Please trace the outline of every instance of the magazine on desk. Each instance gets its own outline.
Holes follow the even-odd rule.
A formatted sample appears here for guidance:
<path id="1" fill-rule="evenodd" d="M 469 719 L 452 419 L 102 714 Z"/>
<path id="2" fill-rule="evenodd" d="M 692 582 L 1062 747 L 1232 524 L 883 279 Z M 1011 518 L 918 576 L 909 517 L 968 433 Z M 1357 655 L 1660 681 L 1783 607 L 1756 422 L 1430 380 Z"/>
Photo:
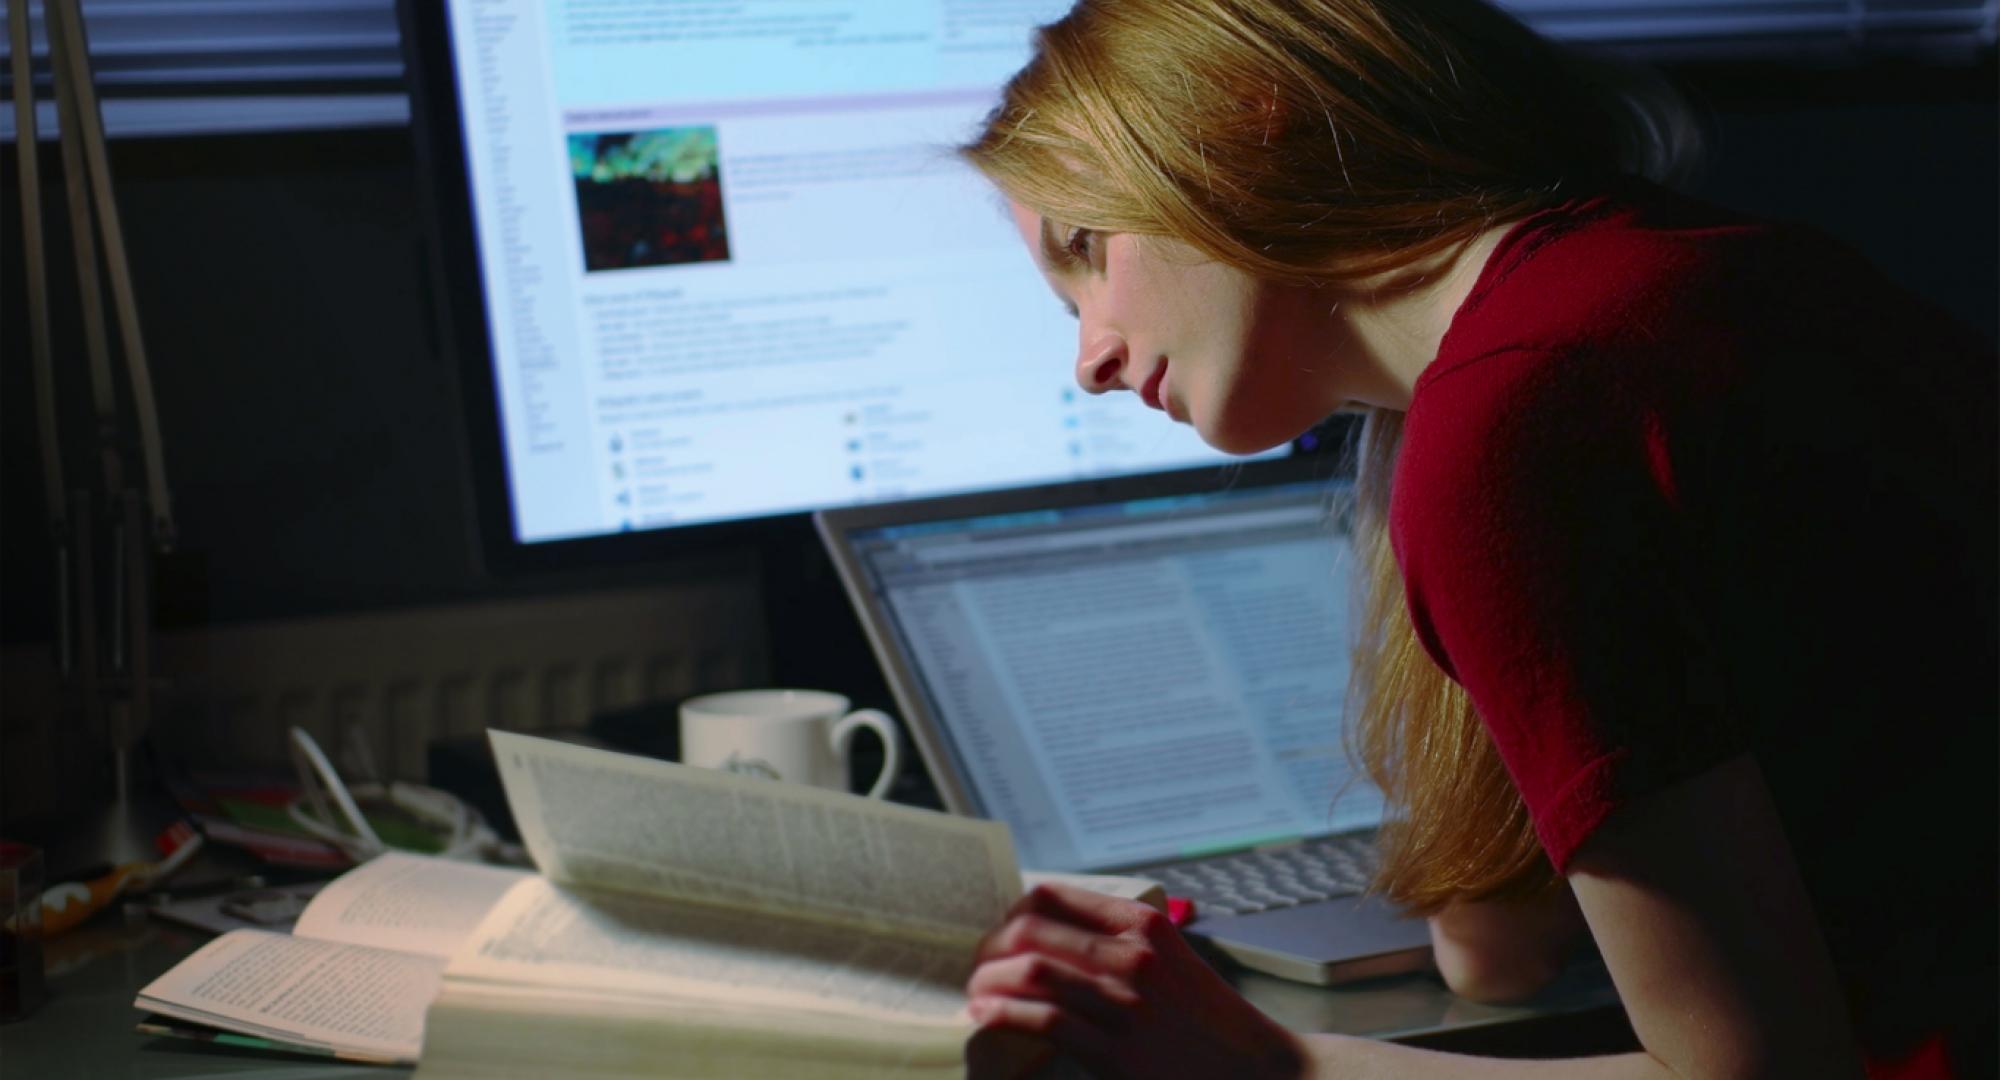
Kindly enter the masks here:
<path id="1" fill-rule="evenodd" d="M 239 931 L 217 939 L 141 992 L 139 1006 L 160 1013 L 366 1060 L 419 1061 L 419 1080 L 465 1077 L 856 1076 L 958 1074 L 970 1028 L 963 991 L 975 943 L 1021 892 L 1006 826 L 495 731 L 491 736 L 508 799 L 539 874 L 387 856 L 341 878 L 314 900 L 292 938 Z"/>

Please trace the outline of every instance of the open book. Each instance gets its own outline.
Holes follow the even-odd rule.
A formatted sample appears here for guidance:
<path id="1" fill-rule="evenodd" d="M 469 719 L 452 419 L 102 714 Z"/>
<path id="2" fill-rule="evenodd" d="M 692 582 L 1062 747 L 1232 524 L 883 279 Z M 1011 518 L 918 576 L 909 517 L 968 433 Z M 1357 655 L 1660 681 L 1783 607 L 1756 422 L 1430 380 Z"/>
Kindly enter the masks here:
<path id="1" fill-rule="evenodd" d="M 212 942 L 142 991 L 136 1004 L 173 1020 L 204 1024 L 296 1047 L 365 1060 L 420 1063 L 420 1080 L 456 1077 L 856 1076 L 957 1074 L 970 1028 L 963 991 L 976 941 L 1021 893 L 1006 826 L 827 792 L 495 732 L 491 736 L 509 801 L 539 875 L 395 854 L 378 858 L 333 882 L 309 905 L 292 936 L 237 930 Z"/>
<path id="2" fill-rule="evenodd" d="M 491 737 L 510 805 L 540 875 L 513 887 L 452 959 L 427 1021 L 419 1080 L 465 1077 L 859 1076 L 958 1074 L 970 1031 L 963 990 L 977 940 L 1021 893 L 1006 826 L 827 792 L 495 732 Z"/>
<path id="3" fill-rule="evenodd" d="M 255 1037 L 278 1047 L 371 1062 L 414 1063 L 420 1047 L 424 1011 L 437 994 L 447 962 L 508 890 L 530 876 L 527 872 L 388 853 L 344 875 L 321 890 L 301 914 L 292 934 L 237 929 L 215 939 L 139 992 L 137 1006 L 173 1020 Z M 175 1027 L 151 1025 L 144 1030 L 175 1031 Z"/>

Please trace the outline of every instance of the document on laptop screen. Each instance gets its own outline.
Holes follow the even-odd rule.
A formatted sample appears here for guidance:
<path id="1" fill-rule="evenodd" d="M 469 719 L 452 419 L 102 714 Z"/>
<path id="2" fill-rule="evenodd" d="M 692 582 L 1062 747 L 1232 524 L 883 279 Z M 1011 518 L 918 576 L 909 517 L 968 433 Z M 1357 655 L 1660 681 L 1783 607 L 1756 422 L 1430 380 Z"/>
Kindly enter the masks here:
<path id="1" fill-rule="evenodd" d="M 1348 545 L 1327 520 L 1323 487 L 1309 487 L 1221 512 L 1196 500 L 957 523 L 957 530 L 928 526 L 859 543 L 919 678 L 985 813 L 1009 822 L 1026 863 L 1064 870 L 1115 867 L 1375 824 L 1382 814 L 1379 793 L 1354 777 L 1341 740 L 1348 666 Z"/>

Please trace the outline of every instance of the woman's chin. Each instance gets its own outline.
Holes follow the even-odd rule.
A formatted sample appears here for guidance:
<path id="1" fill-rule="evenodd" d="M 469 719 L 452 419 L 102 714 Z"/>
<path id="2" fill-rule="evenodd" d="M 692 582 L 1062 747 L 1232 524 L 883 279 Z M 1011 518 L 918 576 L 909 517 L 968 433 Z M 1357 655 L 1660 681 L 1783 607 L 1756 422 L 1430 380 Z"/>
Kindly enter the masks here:
<path id="1" fill-rule="evenodd" d="M 1288 443 L 1297 436 L 1265 424 L 1254 427 L 1207 423 L 1202 415 L 1195 415 L 1189 422 L 1203 441 L 1213 449 L 1232 455 L 1248 455 L 1260 453 Z"/>
<path id="2" fill-rule="evenodd" d="M 1284 436 L 1284 438 L 1236 438 L 1236 436 L 1219 436 L 1213 439 L 1197 427 L 1195 431 L 1202 435 L 1202 441 L 1215 450 L 1221 450 L 1226 454 L 1237 454 L 1243 456 L 1262 453 L 1292 441 L 1297 436 Z"/>

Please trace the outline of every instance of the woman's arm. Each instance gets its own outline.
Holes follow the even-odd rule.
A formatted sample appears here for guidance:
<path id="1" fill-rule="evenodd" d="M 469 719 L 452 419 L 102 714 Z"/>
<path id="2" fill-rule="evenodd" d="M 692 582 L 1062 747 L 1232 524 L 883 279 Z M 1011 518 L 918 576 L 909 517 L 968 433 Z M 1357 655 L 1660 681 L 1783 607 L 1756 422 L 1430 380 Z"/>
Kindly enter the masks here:
<path id="1" fill-rule="evenodd" d="M 1449 989 L 1464 998 L 1484 1002 L 1515 1001 L 1532 995 L 1559 975 L 1568 959 L 1587 934 L 1587 927 L 1570 886 L 1564 882 L 1542 895 L 1522 900 L 1493 900 L 1453 904 L 1428 920 L 1437 966 Z"/>
<path id="2" fill-rule="evenodd" d="M 1682 1076 L 1859 1076 L 1862 1068 L 1835 969 L 1768 789 L 1754 760 L 1746 754 L 1614 813 L 1572 860 L 1568 877 L 1643 1047 Z"/>
<path id="3" fill-rule="evenodd" d="M 1345 1078 L 1455 1075 L 1503 1077 L 1860 1077 L 1861 1069 L 1836 975 L 1760 772 L 1752 759 L 1742 756 L 1619 812 L 1586 843 L 1572 863 L 1568 878 L 1645 1052 L 1621 1057 L 1514 1063 L 1459 1059 L 1362 1040 L 1310 1035 L 1303 1041 L 1319 1075 Z"/>
<path id="4" fill-rule="evenodd" d="M 1732 761 L 1621 810 L 1576 855 L 1568 878 L 1645 1051 L 1621 1057 L 1523 1063 L 1448 1055 L 1352 1039 L 1287 1034 L 1232 991 L 1148 907 L 1074 891 L 1036 891 L 982 944 L 970 989 L 974 1017 L 984 1025 L 1045 1039 L 1101 1075 L 1536 1076 L 1859 1077 L 1860 1069 L 1834 972 L 1760 772 L 1748 757 Z"/>

